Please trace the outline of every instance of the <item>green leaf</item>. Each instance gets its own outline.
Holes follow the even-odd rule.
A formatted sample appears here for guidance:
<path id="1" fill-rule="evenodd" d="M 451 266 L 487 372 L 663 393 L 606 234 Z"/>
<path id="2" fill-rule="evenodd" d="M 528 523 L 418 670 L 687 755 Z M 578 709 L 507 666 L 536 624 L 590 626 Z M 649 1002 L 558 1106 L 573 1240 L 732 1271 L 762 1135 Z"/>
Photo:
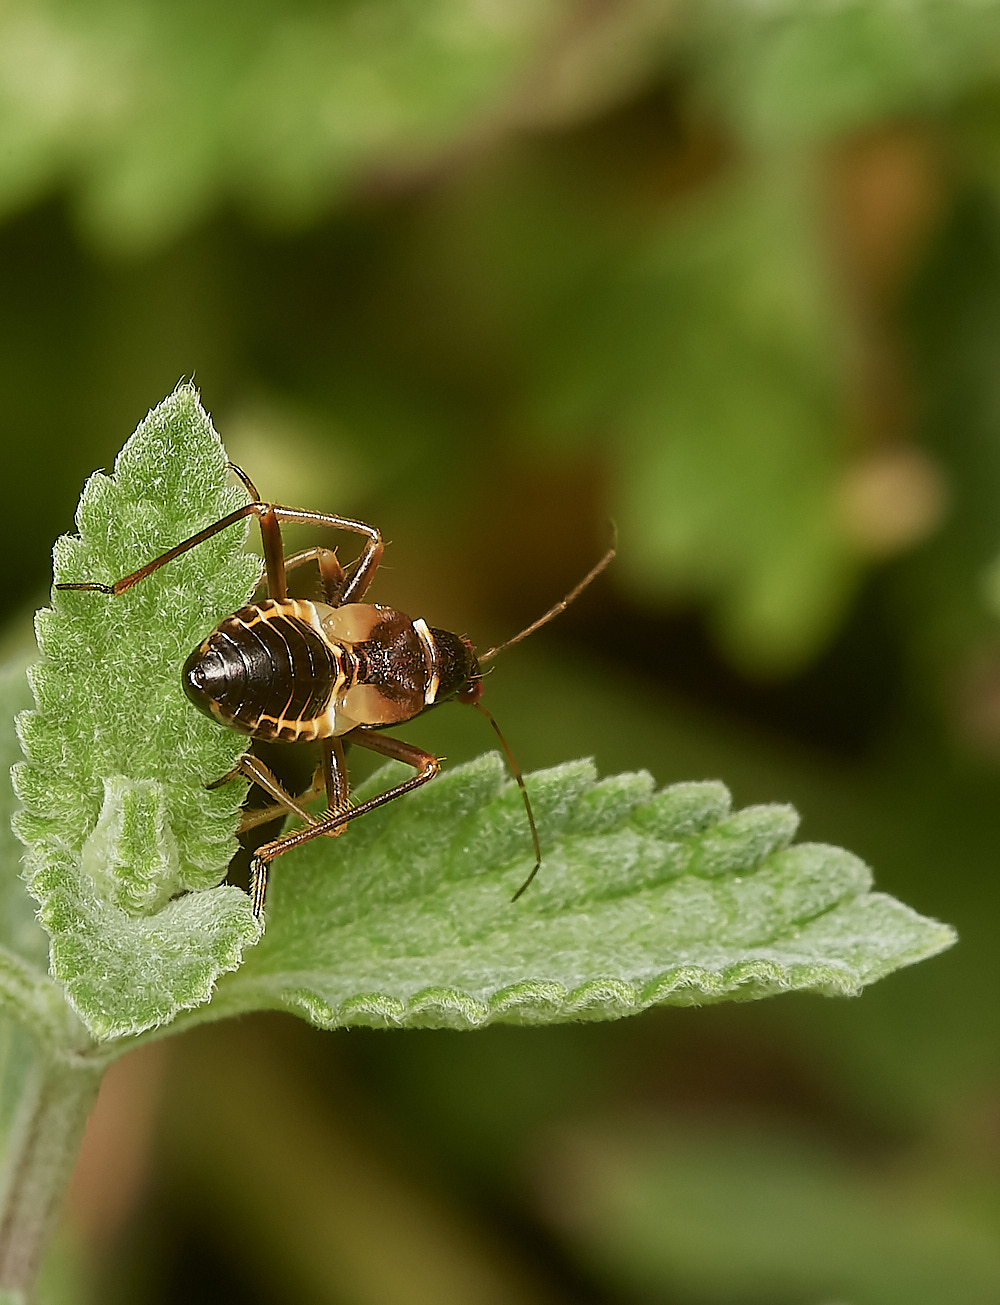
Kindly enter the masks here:
<path id="1" fill-rule="evenodd" d="M 658 1004 L 697 1004 L 801 989 L 851 995 L 879 977 L 951 945 L 953 932 L 870 889 L 871 873 L 854 855 L 831 846 L 790 844 L 798 818 L 787 806 L 754 807 L 731 815 L 729 795 L 721 783 L 679 784 L 655 794 L 648 774 L 622 775 L 598 782 L 590 763 L 574 762 L 527 779 L 544 849 L 543 869 L 527 894 L 514 904 L 509 899 L 532 864 L 520 797 L 495 756 L 486 756 L 364 819 L 333 846 L 318 839 L 277 864 L 270 891 L 267 935 L 237 973 L 221 980 L 212 1009 L 213 1016 L 269 1007 L 292 1011 L 325 1028 L 345 1025 L 472 1028 L 493 1022 L 533 1023 L 616 1018 Z"/>
<path id="2" fill-rule="evenodd" d="M 11 765 L 21 756 L 13 718 L 31 703 L 25 659 L 18 657 L 0 669 L 0 1013 L 11 1018 L 0 1020 L 0 1066 L 4 1086 L 0 1094 L 0 1112 L 22 1093 L 17 1081 L 22 1051 L 29 1059 L 38 1052 L 24 1035 L 27 1028 L 49 1048 L 79 1041 L 80 1029 L 66 1004 L 59 986 L 46 973 L 48 947 L 45 933 L 38 925 L 32 903 L 19 873 L 23 850 L 12 832 L 11 822 L 16 803 L 11 783 Z M 5 1141 L 9 1122 L 0 1118 L 0 1153 L 5 1153 Z"/>
<path id="3" fill-rule="evenodd" d="M 543 872 L 521 900 L 509 900 L 531 867 L 530 841 L 519 794 L 496 756 L 487 756 L 352 824 L 342 839 L 316 839 L 282 858 L 272 873 L 266 940 L 242 957 L 260 935 L 245 893 L 220 883 L 231 855 L 244 784 L 204 787 L 232 769 L 244 740 L 193 709 L 181 691 L 179 667 L 220 618 L 245 602 L 260 572 L 257 560 L 240 552 L 245 533 L 233 528 L 194 548 L 117 597 L 97 592 L 61 592 L 36 621 L 43 658 L 30 669 L 37 708 L 18 718 L 27 762 L 16 768 L 17 832 L 28 848 L 25 876 L 51 940 L 51 970 L 93 1036 L 111 1038 L 263 1008 L 291 1009 L 325 1028 L 347 1023 L 471 1027 L 497 1020 L 520 1022 L 614 1018 L 656 1004 L 748 999 L 796 988 L 844 994 L 951 944 L 953 932 L 870 890 L 870 873 L 858 859 L 837 848 L 792 844 L 798 817 L 785 805 L 733 812 L 721 783 L 686 784 L 655 793 L 648 774 L 623 775 L 598 782 L 589 762 L 574 762 L 527 779 L 544 851 Z M 79 513 L 80 539 L 62 539 L 56 549 L 57 580 L 111 583 L 239 505 L 244 491 L 226 489 L 226 456 L 192 388 L 181 387 L 145 420 L 119 456 L 114 480 L 98 474 L 86 486 Z M 52 995 L 18 964 L 0 966 L 0 986 L 16 1009 L 43 1009 Z M 391 765 L 369 782 L 368 794 L 394 783 Z"/>
<path id="4" fill-rule="evenodd" d="M 27 658 L 17 657 L 0 669 L 0 946 L 44 976 L 47 959 L 47 940 L 35 917 L 34 909 L 20 876 L 20 865 L 23 849 L 13 833 L 11 824 L 17 805 L 10 778 L 12 766 L 23 757 L 14 725 L 14 718 L 31 705 L 32 699 L 27 676 Z"/>
<path id="5" fill-rule="evenodd" d="M 378 6 L 351 0 L 329 6 L 294 0 L 278 7 L 249 0 L 234 27 L 231 8 L 220 0 L 201 0 L 195 5 L 95 0 L 82 14 L 45 0 L 9 0 L 4 13 L 4 45 L 9 57 L 0 68 L 0 210 L 11 208 L 69 178 L 89 236 L 114 252 L 143 249 L 171 238 L 228 196 L 284 223 L 316 218 L 361 171 L 379 165 L 410 167 L 451 140 L 511 91 L 549 33 L 558 6 L 548 0 L 507 0 L 503 6 L 471 6 L 464 0 L 383 0 Z"/>
<path id="6" fill-rule="evenodd" d="M 181 690 L 179 667 L 221 614 L 244 603 L 260 572 L 257 560 L 241 552 L 246 532 L 237 527 L 185 555 L 117 598 L 96 592 L 55 592 L 53 608 L 39 612 L 35 625 L 43 658 L 29 671 L 37 709 L 21 715 L 17 724 L 27 761 L 15 769 L 15 788 L 25 808 L 15 819 L 15 830 L 27 847 L 26 873 L 29 889 L 40 905 L 39 918 L 51 936 L 51 968 L 92 1035 L 119 1036 L 168 1021 L 180 1009 L 206 1000 L 219 974 L 234 967 L 258 934 L 246 896 L 233 886 L 219 886 L 234 847 L 234 833 L 245 785 L 236 782 L 210 792 L 203 786 L 232 768 L 245 742 L 192 711 Z M 244 491 L 227 487 L 226 455 L 192 387 L 182 386 L 145 419 L 119 456 L 113 479 L 96 472 L 86 487 L 77 517 L 81 537 L 60 539 L 55 550 L 56 580 L 111 583 L 245 501 Z"/>

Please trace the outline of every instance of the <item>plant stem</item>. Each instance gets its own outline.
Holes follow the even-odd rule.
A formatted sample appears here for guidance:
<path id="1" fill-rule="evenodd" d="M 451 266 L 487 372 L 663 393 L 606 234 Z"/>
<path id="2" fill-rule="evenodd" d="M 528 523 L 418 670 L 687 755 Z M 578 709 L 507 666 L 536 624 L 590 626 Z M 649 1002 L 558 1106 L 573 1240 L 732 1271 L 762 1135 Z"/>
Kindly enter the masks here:
<path id="1" fill-rule="evenodd" d="M 6 1126 L 0 1139 L 0 1292 L 18 1293 L 25 1300 L 31 1299 L 34 1282 L 57 1221 L 91 1106 L 96 1098 L 103 1068 L 82 1061 L 50 1058 L 23 1028 L 8 1030 L 1 1108 Z"/>

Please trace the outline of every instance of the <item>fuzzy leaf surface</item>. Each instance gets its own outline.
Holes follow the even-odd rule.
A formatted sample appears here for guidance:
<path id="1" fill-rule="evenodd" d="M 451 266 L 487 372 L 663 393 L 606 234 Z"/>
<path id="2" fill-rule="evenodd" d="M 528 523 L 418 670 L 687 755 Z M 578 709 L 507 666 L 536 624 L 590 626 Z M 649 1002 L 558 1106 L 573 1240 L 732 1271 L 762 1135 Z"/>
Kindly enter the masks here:
<path id="1" fill-rule="evenodd" d="M 204 787 L 234 766 L 244 740 L 193 710 L 181 691 L 179 667 L 220 617 L 244 604 L 258 576 L 259 562 L 241 551 L 245 534 L 236 526 L 176 559 L 116 598 L 97 592 L 60 592 L 36 621 L 42 657 L 29 671 L 37 708 L 18 717 L 26 762 L 15 768 L 16 832 L 27 846 L 26 879 L 51 940 L 51 971 L 93 1036 L 118 1039 L 174 1020 L 174 1027 L 256 1009 L 288 1009 L 325 1028 L 348 1024 L 469 1028 L 497 1020 L 526 1023 L 615 1018 L 657 1004 L 749 999 L 798 988 L 843 995 L 951 944 L 952 931 L 871 890 L 868 867 L 840 848 L 792 844 L 798 817 L 787 805 L 734 812 L 721 783 L 681 784 L 656 794 L 648 774 L 627 774 L 600 781 L 587 761 L 567 764 L 528 780 L 545 856 L 543 873 L 518 903 L 509 899 L 532 865 L 523 807 L 497 756 L 486 756 L 355 822 L 341 839 L 316 839 L 279 860 L 271 879 L 265 940 L 242 957 L 260 935 L 245 894 L 222 881 L 245 786 Z M 93 476 L 80 503 L 79 536 L 56 545 L 57 580 L 112 583 L 245 501 L 241 490 L 226 489 L 226 455 L 192 388 L 181 387 L 143 422 L 116 462 L 115 477 Z M 14 1011 L 38 998 L 20 961 L 0 971 Z M 395 782 L 389 766 L 370 782 L 368 793 Z"/>
<path id="2" fill-rule="evenodd" d="M 246 532 L 237 525 L 171 563 L 117 598 L 98 592 L 54 592 L 53 606 L 38 613 L 35 627 L 42 658 L 29 671 L 36 707 L 17 718 L 26 761 L 14 769 L 14 785 L 24 807 L 14 818 L 15 831 L 27 847 L 26 878 L 51 942 L 51 970 L 93 1036 L 104 1038 L 138 1032 L 169 1020 L 180 1010 L 208 999 L 218 975 L 234 966 L 259 932 L 242 891 L 220 883 L 235 845 L 234 833 L 245 785 L 236 782 L 210 792 L 203 786 L 232 768 L 245 742 L 193 712 L 182 691 L 179 668 L 221 615 L 244 604 L 259 572 L 259 560 L 241 552 Z M 114 478 L 97 472 L 88 482 L 78 510 L 79 537 L 63 537 L 54 548 L 56 581 L 111 583 L 246 501 L 245 491 L 228 485 L 226 454 L 192 387 L 182 386 L 144 419 L 117 459 Z"/>
<path id="3" fill-rule="evenodd" d="M 267 934 L 237 973 L 222 978 L 210 1013 L 214 1016 L 262 1008 L 288 1009 L 325 1028 L 346 1025 L 471 1028 L 494 1022 L 532 1023 L 615 1018 L 661 1003 L 686 1004 L 752 999 L 794 989 L 849 996 L 893 970 L 944 949 L 955 939 L 950 929 L 871 889 L 871 872 L 857 857 L 837 847 L 792 843 L 798 816 L 787 806 L 760 806 L 733 813 L 726 787 L 714 782 L 679 784 L 656 793 L 648 774 L 623 774 L 599 782 L 589 762 L 573 762 L 527 779 L 545 854 L 542 870 L 524 898 L 509 901 L 532 864 L 522 806 L 497 757 L 489 755 L 444 775 L 428 787 L 361 820 L 334 844 L 319 838 L 278 862 L 269 893 Z"/>

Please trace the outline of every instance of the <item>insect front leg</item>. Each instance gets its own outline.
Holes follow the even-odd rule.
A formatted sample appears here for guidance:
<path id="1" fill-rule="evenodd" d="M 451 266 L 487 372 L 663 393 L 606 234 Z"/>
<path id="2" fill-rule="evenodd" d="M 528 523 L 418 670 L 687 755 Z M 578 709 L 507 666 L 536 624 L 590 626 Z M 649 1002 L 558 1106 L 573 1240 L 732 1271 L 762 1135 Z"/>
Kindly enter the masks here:
<path id="1" fill-rule="evenodd" d="M 353 743 L 413 767 L 416 773 L 409 779 L 353 808 L 346 808 L 346 777 L 344 781 L 343 804 L 339 809 L 330 808 L 318 822 L 300 830 L 292 831 L 257 849 L 251 861 L 250 893 L 255 918 L 261 915 L 269 863 L 282 853 L 315 837 L 345 828 L 347 822 L 395 799 L 427 782 L 438 773 L 441 764 L 436 757 L 404 741 L 385 736 L 360 726 L 347 736 Z"/>

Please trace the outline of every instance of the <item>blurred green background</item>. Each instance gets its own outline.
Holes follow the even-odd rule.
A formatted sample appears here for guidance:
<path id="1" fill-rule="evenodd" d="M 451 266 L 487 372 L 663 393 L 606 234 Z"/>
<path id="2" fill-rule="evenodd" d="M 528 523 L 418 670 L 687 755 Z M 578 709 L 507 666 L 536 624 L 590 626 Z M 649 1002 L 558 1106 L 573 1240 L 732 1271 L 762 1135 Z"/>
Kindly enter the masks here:
<path id="1" fill-rule="evenodd" d="M 648 767 L 659 781 L 722 777 L 740 802 L 793 800 L 806 837 L 846 845 L 873 863 L 880 887 L 959 927 L 959 947 L 846 1003 L 797 996 L 753 1006 L 661 1011 L 618 1025 L 485 1032 L 322 1035 L 278 1017 L 216 1027 L 128 1058 L 112 1072 L 89 1134 L 49 1281 L 62 1300 L 121 1302 L 548 1303 L 552 1305 L 985 1305 L 1000 1298 L 1000 1076 L 997 1061 L 1000 670 L 1000 5 L 987 0 L 767 0 L 284 0 L 4 0 L 0 12 L 0 428 L 10 626 L 16 638 L 47 591 L 53 537 L 70 529 L 81 484 L 181 377 L 194 377 L 225 441 L 268 498 L 375 521 L 392 544 L 374 596 L 489 646 L 521 628 L 577 582 L 619 528 L 619 561 L 560 621 L 498 660 L 486 696 L 526 771 L 590 753 L 604 772 Z M 454 763 L 492 746 L 482 719 L 447 706 L 406 731 Z"/>

